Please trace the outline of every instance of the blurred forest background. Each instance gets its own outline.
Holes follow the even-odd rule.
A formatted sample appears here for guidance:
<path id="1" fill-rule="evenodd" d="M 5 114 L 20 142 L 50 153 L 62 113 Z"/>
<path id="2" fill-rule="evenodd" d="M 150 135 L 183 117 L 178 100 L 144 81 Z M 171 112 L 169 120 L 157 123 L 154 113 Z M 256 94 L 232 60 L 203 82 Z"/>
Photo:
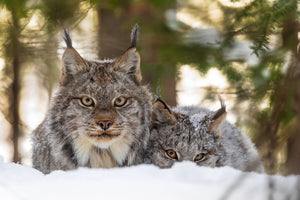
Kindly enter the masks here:
<path id="1" fill-rule="evenodd" d="M 235 125 L 248 134 L 258 148 L 267 173 L 276 174 L 300 174 L 300 53 L 299 49 L 300 27 L 300 3 L 296 0 L 125 0 L 121 1 L 113 0 L 0 0 L 0 90 L 1 94 L 0 105 L 1 110 L 0 119 L 0 153 L 7 152 L 4 156 L 7 161 L 30 163 L 30 133 L 43 120 L 50 97 L 57 85 L 61 63 L 61 56 L 65 46 L 62 37 L 62 28 L 69 28 L 75 47 L 86 59 L 118 57 L 128 46 L 130 41 L 130 31 L 134 24 L 138 23 L 140 27 L 140 37 L 137 45 L 142 59 L 141 65 L 144 83 L 150 84 L 154 92 L 158 85 L 164 98 L 170 106 L 189 104 L 188 99 L 193 100 L 195 94 L 202 94 L 202 99 L 197 104 L 213 109 L 218 109 L 212 103 L 217 101 L 217 93 L 224 98 L 230 114 L 235 115 Z M 209 73 L 213 84 L 201 86 L 193 78 L 196 72 L 204 79 Z M 182 86 L 182 80 L 188 80 L 195 84 L 189 91 Z M 218 85 L 218 80 L 226 80 L 226 85 Z M 184 69 L 189 69 L 189 73 L 184 73 Z M 184 94 L 191 95 L 184 98 Z"/>

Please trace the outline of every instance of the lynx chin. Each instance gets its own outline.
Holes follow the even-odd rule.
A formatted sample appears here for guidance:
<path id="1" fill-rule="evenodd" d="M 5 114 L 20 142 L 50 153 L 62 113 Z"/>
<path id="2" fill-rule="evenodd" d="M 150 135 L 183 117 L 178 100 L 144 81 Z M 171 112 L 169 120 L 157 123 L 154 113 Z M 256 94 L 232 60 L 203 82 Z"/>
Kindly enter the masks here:
<path id="1" fill-rule="evenodd" d="M 151 112 L 151 105 L 152 97 L 149 90 L 146 86 L 141 85 L 140 58 L 139 54 L 136 49 L 136 45 L 138 33 L 137 25 L 132 29 L 131 40 L 131 45 L 120 57 L 109 60 L 90 61 L 81 57 L 77 51 L 73 48 L 71 39 L 67 31 L 64 32 L 64 37 L 67 47 L 63 55 L 63 66 L 61 70 L 60 84 L 55 94 L 52 98 L 45 119 L 33 133 L 32 139 L 33 141 L 33 167 L 45 173 L 49 173 L 54 170 L 67 170 L 74 169 L 80 166 L 96 168 L 100 167 L 105 168 L 134 165 L 143 162 L 143 155 L 149 136 L 149 131 Z"/>
<path id="2" fill-rule="evenodd" d="M 226 110 L 223 102 L 220 109 L 214 112 L 204 108 L 195 106 L 187 107 L 178 107 L 171 109 L 167 106 L 165 102 L 158 98 L 153 106 L 151 134 L 145 162 L 154 164 L 162 168 L 169 168 L 176 162 L 186 160 L 194 162 L 198 165 L 212 167 L 229 166 L 244 171 L 250 171 L 263 172 L 263 167 L 256 149 L 248 137 L 231 124 L 225 120 L 226 114 Z"/>

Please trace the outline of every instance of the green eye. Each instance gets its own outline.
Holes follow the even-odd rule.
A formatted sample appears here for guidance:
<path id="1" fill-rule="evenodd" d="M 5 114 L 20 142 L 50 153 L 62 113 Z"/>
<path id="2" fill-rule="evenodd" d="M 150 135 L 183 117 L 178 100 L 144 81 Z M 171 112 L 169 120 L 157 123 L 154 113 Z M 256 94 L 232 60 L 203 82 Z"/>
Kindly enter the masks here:
<path id="1" fill-rule="evenodd" d="M 116 98 L 114 102 L 114 106 L 118 107 L 122 107 L 123 106 L 127 103 L 127 99 L 126 98 L 121 96 L 121 97 Z"/>
<path id="2" fill-rule="evenodd" d="M 195 162 L 202 161 L 204 160 L 205 156 L 205 154 L 201 153 L 200 153 L 196 155 L 194 159 Z"/>
<path id="3" fill-rule="evenodd" d="M 168 149 L 170 150 L 166 150 L 166 155 L 167 153 L 168 157 L 172 158 L 170 159 L 178 160 L 178 157 L 176 151 L 172 150 L 174 149 Z"/>
<path id="4" fill-rule="evenodd" d="M 94 106 L 94 100 L 93 102 L 92 98 L 85 96 L 81 98 L 81 102 L 84 106 L 91 107 L 89 106 Z"/>

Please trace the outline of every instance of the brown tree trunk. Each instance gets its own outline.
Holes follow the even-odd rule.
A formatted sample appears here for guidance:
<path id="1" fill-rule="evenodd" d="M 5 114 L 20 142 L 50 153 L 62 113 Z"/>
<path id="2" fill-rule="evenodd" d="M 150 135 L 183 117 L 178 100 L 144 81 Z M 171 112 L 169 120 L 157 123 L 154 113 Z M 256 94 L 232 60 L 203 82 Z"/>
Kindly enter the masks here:
<path id="1" fill-rule="evenodd" d="M 293 132 L 291 132 L 291 136 L 288 140 L 287 145 L 287 174 L 295 174 L 299 175 L 300 173 L 300 116 L 298 116 L 297 121 L 293 130 Z"/>
<path id="2" fill-rule="evenodd" d="M 162 90 L 163 92 L 164 90 L 164 96 L 165 100 L 169 106 L 173 107 L 176 106 L 177 103 L 176 98 L 176 86 L 175 75 L 173 76 L 168 76 L 166 80 L 163 81 Z"/>
<path id="3" fill-rule="evenodd" d="M 13 162 L 21 162 L 21 159 L 19 153 L 19 139 L 21 135 L 21 132 L 19 124 L 20 124 L 19 107 L 20 79 L 20 57 L 19 53 L 20 49 L 19 40 L 19 30 L 20 32 L 19 23 L 19 18 L 14 10 L 11 11 L 12 15 L 12 30 L 11 41 L 12 39 L 11 46 L 12 44 L 11 49 L 10 55 L 12 59 L 12 67 L 13 79 L 11 89 L 12 87 L 12 107 L 11 105 L 12 111 L 12 136 L 11 136 L 13 144 Z"/>
<path id="4" fill-rule="evenodd" d="M 294 68 L 294 76 L 293 78 L 294 80 L 291 86 L 293 89 L 293 95 L 294 99 L 293 104 L 293 110 L 296 117 L 295 121 L 288 130 L 291 131 L 287 134 L 289 135 L 287 142 L 287 174 L 300 174 L 300 48 L 299 51 L 295 50 L 294 63 L 293 62 Z M 299 42 L 298 40 L 298 44 L 300 44 Z"/>
<path id="5" fill-rule="evenodd" d="M 300 51 L 299 47 L 300 43 L 298 38 L 298 34 L 300 25 L 296 20 L 296 14 L 297 8 L 295 8 L 294 12 L 290 13 L 286 19 L 284 23 L 284 27 L 282 36 L 283 38 L 283 46 L 288 49 L 292 52 L 292 56 L 291 60 L 292 60 L 290 67 L 290 82 L 288 86 L 291 91 L 291 96 L 293 100 L 292 105 L 292 111 L 295 117 L 295 122 L 289 128 L 287 143 L 287 174 L 300 174 Z"/>
<path id="6" fill-rule="evenodd" d="M 98 30 L 99 37 L 98 42 L 98 57 L 102 59 L 109 58 L 114 58 L 120 56 L 130 45 L 130 32 L 126 33 L 123 33 L 122 29 L 122 25 L 121 16 L 116 16 L 116 14 L 110 9 L 105 8 L 105 6 L 100 5 L 97 7 L 98 21 L 99 25 Z"/>
<path id="7" fill-rule="evenodd" d="M 263 157 L 264 163 L 267 171 L 273 174 L 278 170 L 278 164 L 277 155 L 280 143 L 279 142 L 280 139 L 287 143 L 287 168 L 289 174 L 290 167 L 293 168 L 294 163 L 299 163 L 298 158 L 299 161 L 299 156 L 295 154 L 298 150 L 297 144 L 295 147 L 296 140 L 299 146 L 297 134 L 285 133 L 285 137 L 289 134 L 289 139 L 284 139 L 280 138 L 278 134 L 279 132 L 283 114 L 289 102 L 289 98 L 297 94 L 300 87 L 297 88 L 296 84 L 299 77 L 299 65 L 299 61 L 297 57 L 298 32 L 297 27 L 298 27 L 295 16 L 292 12 L 291 14 L 287 16 L 283 26 L 282 35 L 283 47 L 287 50 L 292 52 L 291 62 L 288 68 L 277 89 L 273 104 L 272 105 L 272 112 L 269 119 L 262 120 L 261 125 L 263 128 L 260 134 L 263 138 L 263 144 L 265 151 Z M 295 117 L 299 120 L 300 118 L 295 116 L 299 116 L 300 109 L 294 109 Z M 294 98 L 293 107 L 297 107 L 299 103 L 299 99 Z M 298 124 L 300 123 L 298 120 Z"/>

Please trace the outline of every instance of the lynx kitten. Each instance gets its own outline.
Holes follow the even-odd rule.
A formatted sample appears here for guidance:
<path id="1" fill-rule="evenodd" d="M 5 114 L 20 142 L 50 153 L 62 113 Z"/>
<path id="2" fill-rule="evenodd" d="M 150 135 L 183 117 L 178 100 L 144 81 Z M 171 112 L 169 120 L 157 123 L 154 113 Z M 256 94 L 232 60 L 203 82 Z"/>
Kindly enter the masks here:
<path id="1" fill-rule="evenodd" d="M 204 108 L 194 106 L 190 107 L 178 107 L 171 110 L 168 107 L 159 97 L 153 106 L 152 121 L 152 127 L 146 159 L 146 163 L 153 163 L 162 168 L 168 168 L 172 166 L 174 162 L 186 160 L 192 161 L 201 166 L 217 167 L 222 166 L 230 166 L 243 171 L 252 171 L 263 172 L 263 168 L 256 150 L 250 139 L 228 122 L 224 120 L 226 115 L 226 112 L 224 104 L 217 112 L 212 112 Z"/>
<path id="2" fill-rule="evenodd" d="M 150 117 L 152 97 L 147 87 L 141 85 L 140 60 L 140 56 L 136 49 L 137 33 L 138 35 L 137 25 L 132 29 L 131 42 L 131 46 L 118 58 L 110 60 L 93 61 L 89 61 L 81 57 L 77 51 L 73 48 L 69 34 L 65 31 L 65 40 L 67 47 L 63 56 L 63 65 L 58 89 L 51 101 L 45 119 L 33 133 L 33 167 L 45 173 L 49 173 L 54 170 L 65 170 L 74 169 L 80 166 L 109 168 L 119 166 L 126 166 L 141 163 L 144 152 L 149 136 Z"/>

